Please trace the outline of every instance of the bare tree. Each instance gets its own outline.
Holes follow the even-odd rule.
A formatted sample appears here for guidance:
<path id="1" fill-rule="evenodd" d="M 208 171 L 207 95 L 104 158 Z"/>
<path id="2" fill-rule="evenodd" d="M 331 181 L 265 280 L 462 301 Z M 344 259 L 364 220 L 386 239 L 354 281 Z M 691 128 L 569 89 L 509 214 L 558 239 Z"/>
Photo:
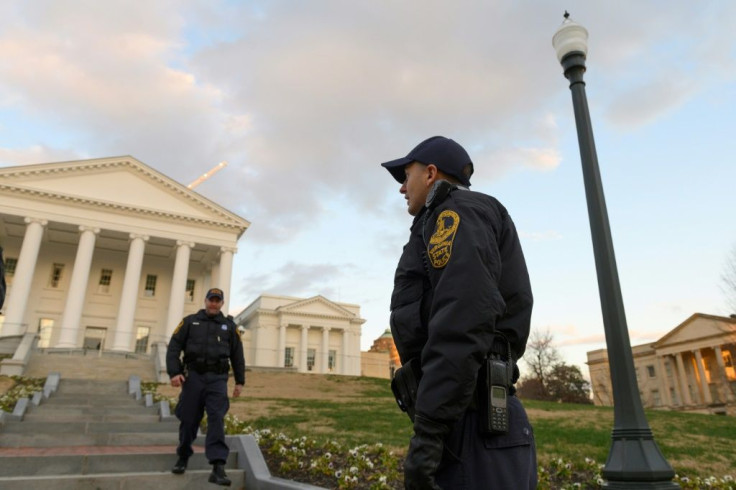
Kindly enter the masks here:
<path id="1" fill-rule="evenodd" d="M 721 287 L 726 297 L 726 302 L 732 313 L 736 313 L 736 245 L 734 245 L 731 250 L 731 251 L 726 260 L 725 268 L 721 276 L 722 282 Z"/>
<path id="2" fill-rule="evenodd" d="M 553 345 L 553 336 L 549 330 L 542 332 L 536 330 L 532 331 L 525 352 L 524 359 L 526 363 L 532 371 L 532 377 L 536 379 L 542 392 L 546 394 L 549 375 L 556 364 L 560 363 L 560 356 L 557 350 Z"/>

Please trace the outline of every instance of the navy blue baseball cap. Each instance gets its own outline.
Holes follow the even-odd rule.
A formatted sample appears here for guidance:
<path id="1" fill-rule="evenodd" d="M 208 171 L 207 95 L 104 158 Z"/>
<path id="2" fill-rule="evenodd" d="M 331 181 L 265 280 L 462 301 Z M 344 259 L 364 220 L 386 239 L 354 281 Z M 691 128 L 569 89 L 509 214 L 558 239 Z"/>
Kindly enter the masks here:
<path id="1" fill-rule="evenodd" d="M 405 179 L 404 166 L 416 161 L 426 165 L 433 164 L 441 171 L 456 178 L 463 185 L 470 186 L 470 178 L 473 172 L 473 164 L 468 154 L 463 147 L 453 140 L 442 136 L 435 136 L 425 140 L 418 145 L 405 157 L 380 164 L 386 168 L 399 183 L 403 183 Z M 464 174 L 464 169 L 470 164 L 468 176 Z"/>
<path id="2" fill-rule="evenodd" d="M 216 297 L 223 301 L 224 301 L 224 294 L 222 290 L 218 288 L 210 288 L 206 294 L 206 299 L 210 299 L 214 297 Z"/>

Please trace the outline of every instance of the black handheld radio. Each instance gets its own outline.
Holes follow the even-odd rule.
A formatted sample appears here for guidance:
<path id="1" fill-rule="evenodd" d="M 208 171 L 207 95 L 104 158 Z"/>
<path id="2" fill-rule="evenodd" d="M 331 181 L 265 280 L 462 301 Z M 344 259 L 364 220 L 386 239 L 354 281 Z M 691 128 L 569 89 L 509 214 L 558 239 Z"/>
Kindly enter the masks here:
<path id="1" fill-rule="evenodd" d="M 507 400 L 513 376 L 513 363 L 510 350 L 510 345 L 506 339 L 502 337 L 506 344 L 506 360 L 501 354 L 493 353 L 489 354 L 480 373 L 481 379 L 479 385 L 479 406 L 481 417 L 481 432 L 485 434 L 503 434 L 509 431 L 509 422 Z"/>

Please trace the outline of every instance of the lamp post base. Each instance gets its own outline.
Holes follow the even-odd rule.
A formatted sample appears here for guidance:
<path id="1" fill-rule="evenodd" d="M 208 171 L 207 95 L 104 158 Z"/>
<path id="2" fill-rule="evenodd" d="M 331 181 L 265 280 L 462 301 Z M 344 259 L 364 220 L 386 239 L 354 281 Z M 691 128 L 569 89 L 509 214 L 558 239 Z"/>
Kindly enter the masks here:
<path id="1" fill-rule="evenodd" d="M 674 471 L 662 454 L 653 438 L 651 430 L 645 429 L 614 429 L 612 436 L 612 446 L 606 463 L 601 475 L 607 482 L 605 489 L 680 489 L 679 485 L 673 482 Z"/>

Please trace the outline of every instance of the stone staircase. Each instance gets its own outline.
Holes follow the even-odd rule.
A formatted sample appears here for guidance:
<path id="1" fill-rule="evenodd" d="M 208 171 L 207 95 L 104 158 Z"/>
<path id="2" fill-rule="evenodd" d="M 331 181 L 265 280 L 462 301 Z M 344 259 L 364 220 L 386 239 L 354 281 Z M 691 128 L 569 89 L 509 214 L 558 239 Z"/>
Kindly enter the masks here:
<path id="1" fill-rule="evenodd" d="M 8 421 L 0 427 L 0 488 L 9 490 L 35 488 L 47 490 L 73 490 L 81 489 L 108 490 L 187 489 L 220 488 L 207 481 L 211 469 L 200 446 L 196 446 L 185 475 L 174 475 L 169 471 L 176 459 L 175 450 L 178 439 L 178 421 L 173 419 L 161 421 L 156 406 L 146 407 L 144 402 L 128 394 L 128 383 L 122 380 L 66 379 L 62 376 L 57 391 L 25 414 L 22 421 Z M 245 473 L 238 462 L 239 452 L 232 450 L 226 467 L 234 489 L 244 489 Z M 85 370 L 78 365 L 78 371 Z M 202 442 L 203 435 L 196 442 Z"/>

